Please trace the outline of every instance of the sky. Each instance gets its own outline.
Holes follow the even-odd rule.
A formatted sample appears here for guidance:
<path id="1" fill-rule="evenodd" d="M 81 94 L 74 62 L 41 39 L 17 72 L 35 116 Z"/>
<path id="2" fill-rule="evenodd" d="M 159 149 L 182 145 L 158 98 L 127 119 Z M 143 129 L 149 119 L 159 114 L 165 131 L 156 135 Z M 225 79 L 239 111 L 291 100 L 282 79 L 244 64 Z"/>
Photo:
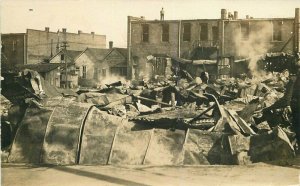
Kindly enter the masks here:
<path id="1" fill-rule="evenodd" d="M 143 16 L 149 20 L 160 19 L 160 9 L 164 6 L 165 14 L 165 20 L 184 19 L 215 19 L 220 18 L 220 12 L 223 7 L 229 12 L 239 11 L 239 18 L 243 18 L 247 15 L 257 18 L 290 17 L 294 17 L 295 13 L 295 8 L 300 8 L 300 0 L 0 0 L 0 10 L 0 29 L 1 33 L 25 33 L 27 28 L 42 30 L 46 27 L 50 27 L 50 31 L 57 32 L 58 29 L 67 28 L 67 32 L 71 32 L 76 33 L 80 30 L 87 33 L 94 32 L 101 35 L 106 35 L 107 45 L 109 41 L 113 41 L 115 47 L 126 47 L 127 39 L 127 15 L 138 17 Z"/>

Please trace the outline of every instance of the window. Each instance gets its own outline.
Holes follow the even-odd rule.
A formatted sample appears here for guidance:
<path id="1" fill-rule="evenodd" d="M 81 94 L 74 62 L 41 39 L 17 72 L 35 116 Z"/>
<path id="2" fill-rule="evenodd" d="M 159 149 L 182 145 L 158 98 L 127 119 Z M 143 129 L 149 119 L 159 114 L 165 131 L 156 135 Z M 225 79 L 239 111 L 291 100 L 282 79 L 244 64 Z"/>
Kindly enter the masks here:
<path id="1" fill-rule="evenodd" d="M 76 67 L 75 72 L 76 75 L 79 75 L 80 73 L 80 68 L 78 67 Z"/>
<path id="2" fill-rule="evenodd" d="M 208 39 L 208 24 L 206 23 L 201 23 L 200 25 L 201 29 L 200 34 L 200 41 L 207 41 Z"/>
<path id="3" fill-rule="evenodd" d="M 219 31 L 217 26 L 213 26 L 212 29 L 212 39 L 214 42 L 218 41 L 218 37 Z"/>
<path id="4" fill-rule="evenodd" d="M 191 39 L 191 24 L 189 23 L 184 23 L 183 26 L 183 41 L 190 41 Z"/>
<path id="5" fill-rule="evenodd" d="M 153 74 L 156 75 L 160 75 L 164 76 L 165 74 L 166 67 L 167 63 L 167 59 L 165 58 L 161 58 L 157 57 L 153 64 Z"/>
<path id="6" fill-rule="evenodd" d="M 102 69 L 98 68 L 97 70 L 98 78 L 100 77 Z"/>
<path id="7" fill-rule="evenodd" d="M 106 77 L 106 69 L 102 69 L 102 77 Z"/>
<path id="8" fill-rule="evenodd" d="M 51 71 L 53 72 L 50 72 L 51 77 L 50 78 L 50 85 L 55 85 L 55 77 L 54 79 L 55 75 L 55 72 Z"/>
<path id="9" fill-rule="evenodd" d="M 282 21 L 276 21 L 278 22 L 273 22 L 273 41 L 282 41 Z"/>
<path id="10" fill-rule="evenodd" d="M 241 23 L 241 38 L 244 40 L 248 40 L 249 38 L 249 34 L 250 32 L 249 23 L 247 22 L 243 23 Z"/>
<path id="11" fill-rule="evenodd" d="M 163 24 L 162 27 L 162 41 L 165 42 L 169 42 L 169 25 L 167 24 Z"/>
<path id="12" fill-rule="evenodd" d="M 94 79 L 97 80 L 98 78 L 98 68 L 94 68 Z"/>
<path id="13" fill-rule="evenodd" d="M 82 70 L 82 78 L 84 78 L 85 80 L 87 72 L 86 66 L 81 66 L 83 67 Z"/>
<path id="14" fill-rule="evenodd" d="M 61 61 L 64 61 L 65 57 L 64 54 L 61 54 Z"/>
<path id="15" fill-rule="evenodd" d="M 148 24 L 144 24 L 143 26 L 142 24 L 142 41 L 145 42 L 149 42 L 149 25 Z"/>

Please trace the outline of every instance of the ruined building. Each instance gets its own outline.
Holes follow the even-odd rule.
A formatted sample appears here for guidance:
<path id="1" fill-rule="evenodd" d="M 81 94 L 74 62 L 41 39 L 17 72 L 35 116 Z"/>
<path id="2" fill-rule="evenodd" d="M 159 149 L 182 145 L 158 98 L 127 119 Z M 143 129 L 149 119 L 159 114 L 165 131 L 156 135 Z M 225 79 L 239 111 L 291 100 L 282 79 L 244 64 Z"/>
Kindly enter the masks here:
<path id="1" fill-rule="evenodd" d="M 248 16 L 242 19 L 238 17 L 238 12 L 235 10 L 233 14 L 224 9 L 221 10 L 221 19 L 172 20 L 147 20 L 143 17 L 139 18 L 128 16 L 128 44 L 128 72 L 129 78 L 142 78 L 149 76 L 158 75 L 154 73 L 162 71 L 156 68 L 168 65 L 168 60 L 175 58 L 193 60 L 207 60 L 213 64 L 217 64 L 217 69 L 216 74 L 221 71 L 223 67 L 231 67 L 228 73 L 232 73 L 236 72 L 231 63 L 241 59 L 251 58 L 268 53 L 299 53 L 300 47 L 299 8 L 295 8 L 295 17 L 287 18 L 255 18 Z M 150 66 L 148 62 L 155 60 L 155 65 Z M 205 61 L 200 64 L 205 64 Z"/>
<path id="2" fill-rule="evenodd" d="M 13 67 L 16 65 L 33 64 L 48 60 L 52 58 L 63 46 L 63 42 L 67 42 L 67 50 L 83 51 L 86 47 L 99 48 L 106 48 L 106 35 L 100 35 L 93 33 L 95 32 L 87 33 L 83 33 L 82 31 L 78 31 L 78 33 L 69 33 L 65 28 L 59 31 L 51 32 L 47 26 L 45 30 L 41 30 L 27 29 L 25 33 L 21 33 L 1 34 L 1 46 L 2 44 L 1 53 L 1 62 Z"/>

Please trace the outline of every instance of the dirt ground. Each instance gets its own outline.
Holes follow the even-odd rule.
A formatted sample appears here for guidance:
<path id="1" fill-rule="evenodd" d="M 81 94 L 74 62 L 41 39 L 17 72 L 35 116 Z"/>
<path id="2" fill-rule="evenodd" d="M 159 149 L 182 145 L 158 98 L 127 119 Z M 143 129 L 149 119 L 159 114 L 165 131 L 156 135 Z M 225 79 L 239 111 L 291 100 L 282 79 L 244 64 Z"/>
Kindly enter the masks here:
<path id="1" fill-rule="evenodd" d="M 2 164 L 1 184 L 5 186 L 58 186 L 63 185 L 82 186 L 105 185 L 128 185 L 133 186 L 138 185 L 142 186 L 149 185 L 168 185 L 172 186 L 195 185 L 211 185 L 215 186 L 234 185 L 262 185 L 260 186 L 277 185 L 300 186 L 300 156 L 292 160 L 286 160 L 274 163 L 258 163 L 245 166 L 184 166 L 180 167 L 176 166 L 78 166 L 39 166 L 19 164 Z"/>

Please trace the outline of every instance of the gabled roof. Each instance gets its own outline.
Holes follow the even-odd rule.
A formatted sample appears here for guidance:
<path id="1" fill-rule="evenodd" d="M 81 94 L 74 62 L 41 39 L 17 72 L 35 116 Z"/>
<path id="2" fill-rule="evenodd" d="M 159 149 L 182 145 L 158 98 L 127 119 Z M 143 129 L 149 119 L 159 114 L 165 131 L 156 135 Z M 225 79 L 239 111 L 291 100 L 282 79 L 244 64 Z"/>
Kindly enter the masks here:
<path id="1" fill-rule="evenodd" d="M 73 62 L 79 54 L 81 54 L 82 51 L 68 50 L 66 52 L 67 56 L 71 58 L 72 60 Z"/>
<path id="2" fill-rule="evenodd" d="M 93 48 L 88 48 L 83 52 L 85 53 L 90 57 L 91 57 L 96 61 L 102 61 L 106 56 L 110 50 L 111 49 L 107 49 Z"/>
<path id="3" fill-rule="evenodd" d="M 96 62 L 97 61 L 99 62 L 105 60 L 112 52 L 116 50 L 119 54 L 121 54 L 126 60 L 127 56 L 127 49 L 125 48 L 114 48 L 110 49 L 96 48 L 86 48 L 85 50 L 81 52 L 82 53 L 78 55 L 77 58 L 83 54 L 84 52 L 92 61 Z"/>
<path id="4" fill-rule="evenodd" d="M 105 59 L 114 51 L 116 51 L 120 54 L 126 59 L 127 59 L 127 49 L 125 48 L 113 48 L 108 50 L 110 51 L 107 53 L 107 54 L 104 59 Z"/>
<path id="5" fill-rule="evenodd" d="M 51 57 L 49 61 L 50 61 L 58 55 L 62 53 L 65 53 L 66 56 L 70 58 L 68 59 L 71 59 L 71 61 L 74 61 L 76 58 L 77 57 L 83 52 L 81 51 L 69 50 L 63 51 L 65 50 L 60 50 L 60 51 L 56 53 L 53 57 Z"/>
<path id="6" fill-rule="evenodd" d="M 127 58 L 128 52 L 127 48 L 113 48 L 115 49 L 126 58 Z"/>

